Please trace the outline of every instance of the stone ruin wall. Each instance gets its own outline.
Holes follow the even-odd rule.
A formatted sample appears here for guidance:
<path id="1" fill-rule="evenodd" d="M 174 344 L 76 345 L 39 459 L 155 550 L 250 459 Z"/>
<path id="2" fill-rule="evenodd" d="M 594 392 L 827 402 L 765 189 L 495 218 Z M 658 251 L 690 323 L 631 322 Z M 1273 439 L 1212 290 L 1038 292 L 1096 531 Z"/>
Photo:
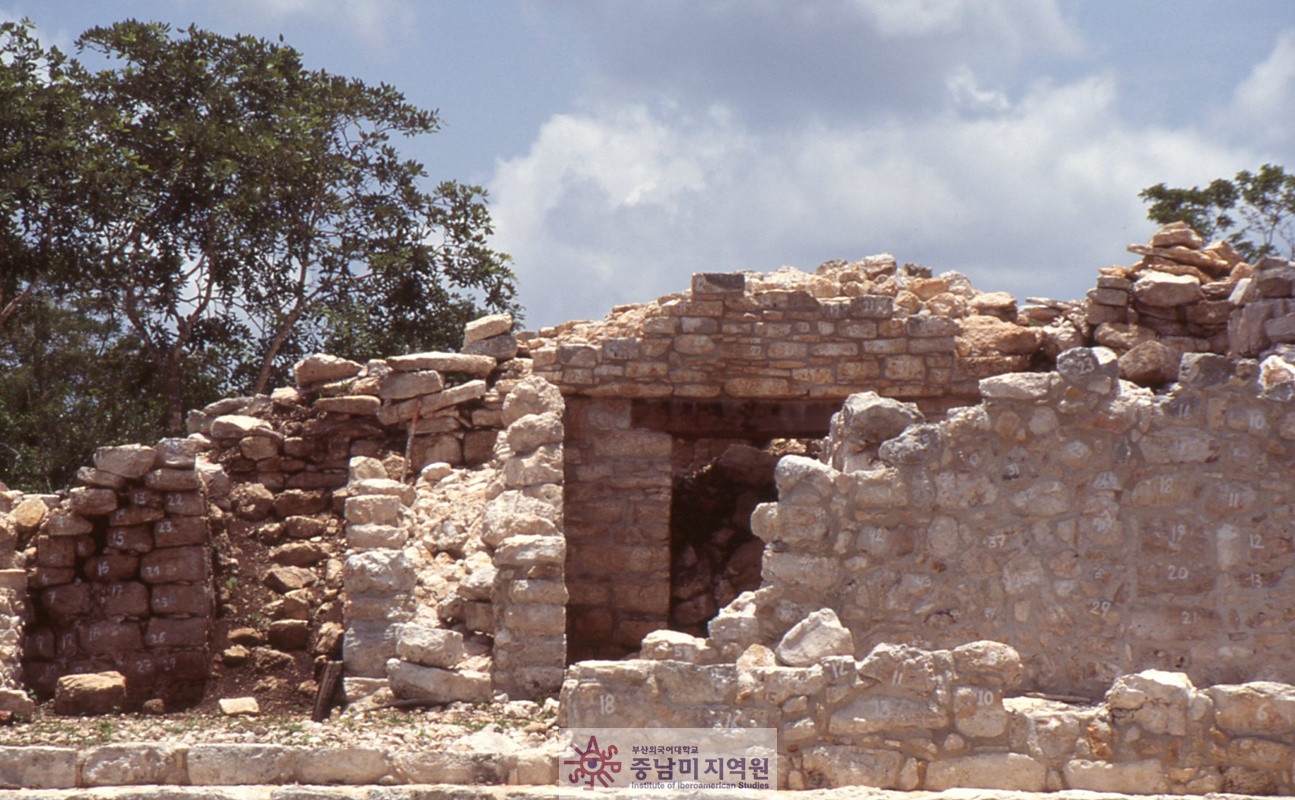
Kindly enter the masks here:
<path id="1" fill-rule="evenodd" d="M 54 495 L 3 495 L 4 596 L 0 699 L 9 712 L 31 713 L 26 688 L 48 699 L 62 676 L 112 671 L 123 675 L 125 695 L 113 704 L 136 710 L 149 701 L 168 709 L 191 705 L 224 676 L 245 695 L 296 687 L 311 693 L 323 662 L 345 657 L 348 700 L 449 702 L 488 699 L 499 689 L 519 698 L 554 695 L 565 667 L 562 508 L 562 397 L 551 385 L 527 375 L 506 315 L 469 324 L 464 353 L 424 353 L 361 364 L 315 355 L 295 366 L 296 385 L 261 397 L 224 399 L 189 415 L 190 437 L 99 449 L 79 477 L 85 486 Z M 253 624 L 233 627 L 239 606 Z"/>
<path id="2" fill-rule="evenodd" d="M 190 438 L 101 450 L 81 489 L 50 496 L 5 495 L 9 609 L 0 643 L 12 656 L 25 633 L 26 684 L 48 694 L 59 674 L 129 667 L 124 657 L 92 649 L 106 631 L 142 646 L 123 650 L 163 677 L 128 698 L 184 704 L 214 676 L 197 665 L 294 678 L 341 654 L 349 701 L 374 704 L 553 695 L 570 661 L 639 651 L 653 660 L 573 666 L 563 694 L 569 724 L 612 724 L 581 699 L 655 685 L 628 723 L 773 724 L 781 727 L 792 785 L 874 781 L 899 786 L 976 785 L 977 776 L 1021 767 L 1048 787 L 1126 785 L 1142 768 L 1185 791 L 1257 781 L 1288 787 L 1292 718 L 1282 683 L 1234 690 L 1255 701 L 1240 712 L 1214 709 L 1240 680 L 1292 680 L 1284 573 L 1292 548 L 1287 531 L 1290 370 L 1283 357 L 1295 339 L 1295 267 L 1272 259 L 1255 266 L 1179 227 L 1159 230 L 1134 266 L 1105 268 L 1087 302 L 1035 301 L 1023 310 L 1005 293 L 981 294 L 956 272 L 938 276 L 884 256 L 825 264 L 815 273 L 695 275 L 691 291 L 616 310 L 605 320 L 513 335 L 506 317 L 470 324 L 464 353 L 403 355 L 362 365 L 316 355 L 297 365 L 297 387 L 219 402 L 190 417 Z M 670 519 L 679 476 L 742 445 L 828 435 L 825 462 L 786 456 L 777 468 L 778 502 L 757 507 L 751 526 L 763 543 L 763 588 L 727 604 L 703 638 L 664 632 L 674 607 Z M 1022 689 L 1100 696 L 1117 676 L 1151 666 L 1170 671 L 1082 713 L 1007 696 Z M 1214 749 L 1166 752 L 1181 726 L 1141 712 L 1149 697 L 1187 713 Z M 221 626 L 222 608 L 254 584 L 265 598 L 266 621 L 251 631 Z M 782 655 L 825 612 L 836 649 L 794 666 Z M 958 648 L 991 638 L 994 644 L 995 664 L 966 666 Z M 241 540 L 259 543 L 269 563 L 253 574 L 233 557 Z M 8 658 L 0 695 L 22 706 L 18 668 Z M 875 667 L 879 658 L 915 662 L 920 681 L 905 678 Z M 165 677 L 189 650 L 194 669 Z M 1167 395 L 1141 390 L 1179 379 Z"/>
<path id="3" fill-rule="evenodd" d="M 1295 450 L 1295 368 L 1276 355 L 1258 363 L 1203 353 L 1185 357 L 1177 385 L 1161 396 L 1118 379 L 1118 361 L 1105 347 L 1063 351 L 1053 372 L 1011 374 L 981 380 L 982 403 L 928 425 L 914 407 L 869 393 L 851 396 L 835 419 L 822 461 L 787 455 L 777 465 L 778 502 L 757 507 L 753 526 L 766 544 L 762 588 L 739 598 L 710 623 L 708 638 L 658 630 L 644 640 L 641 660 L 577 663 L 562 690 L 564 723 L 573 726 L 778 727 L 785 785 L 795 789 L 858 784 L 901 789 L 968 787 L 1031 790 L 1083 789 L 1137 793 L 1290 792 L 1295 731 L 1295 654 L 1292 650 L 1292 488 L 1288 479 Z"/>

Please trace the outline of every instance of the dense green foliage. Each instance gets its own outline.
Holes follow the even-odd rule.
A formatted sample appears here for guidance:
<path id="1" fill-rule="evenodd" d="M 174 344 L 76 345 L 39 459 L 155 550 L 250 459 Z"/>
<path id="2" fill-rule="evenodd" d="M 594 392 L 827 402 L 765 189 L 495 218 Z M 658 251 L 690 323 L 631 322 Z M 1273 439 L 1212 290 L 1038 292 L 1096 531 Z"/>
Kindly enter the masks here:
<path id="1" fill-rule="evenodd" d="M 1142 190 L 1139 195 L 1149 205 L 1147 218 L 1162 225 L 1177 221 L 1185 222 L 1206 239 L 1225 237 L 1251 264 L 1268 254 L 1295 258 L 1295 175 L 1286 174 L 1282 167 L 1266 164 L 1254 173 L 1245 170 L 1238 172 L 1233 180 L 1216 179 L 1204 188 L 1171 188 L 1162 183 Z"/>
<path id="2" fill-rule="evenodd" d="M 434 133 L 440 125 L 436 114 L 410 105 L 396 89 L 305 69 L 296 50 L 279 43 L 129 21 L 85 32 L 76 47 L 109 66 L 96 70 L 37 43 L 27 23 L 0 25 L 0 369 L 0 477 L 18 485 L 59 484 L 98 445 L 181 432 L 183 410 L 228 393 L 258 393 L 284 378 L 290 363 L 316 349 L 358 359 L 404 351 L 456 348 L 464 322 L 489 311 L 514 310 L 514 279 L 506 257 L 487 246 L 491 227 L 483 189 L 447 181 L 428 189 L 423 165 L 400 156 L 393 139 Z"/>

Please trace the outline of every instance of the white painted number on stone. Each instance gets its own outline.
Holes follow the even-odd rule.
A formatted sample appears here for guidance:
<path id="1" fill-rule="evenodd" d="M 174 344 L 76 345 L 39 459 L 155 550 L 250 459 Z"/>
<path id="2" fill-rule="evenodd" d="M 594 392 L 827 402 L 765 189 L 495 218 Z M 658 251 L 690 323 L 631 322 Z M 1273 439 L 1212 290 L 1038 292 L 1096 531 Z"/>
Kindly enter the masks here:
<path id="1" fill-rule="evenodd" d="M 615 699 L 614 695 L 604 694 L 599 696 L 599 710 L 600 714 L 606 716 L 615 713 Z"/>
<path id="2" fill-rule="evenodd" d="M 1088 613 L 1100 617 L 1105 617 L 1112 607 L 1112 602 L 1108 600 L 1092 600 L 1087 605 Z"/>
<path id="3" fill-rule="evenodd" d="M 1189 570 L 1186 566 L 1176 565 L 1167 565 L 1167 576 L 1169 581 L 1178 581 L 1187 580 L 1190 574 Z"/>

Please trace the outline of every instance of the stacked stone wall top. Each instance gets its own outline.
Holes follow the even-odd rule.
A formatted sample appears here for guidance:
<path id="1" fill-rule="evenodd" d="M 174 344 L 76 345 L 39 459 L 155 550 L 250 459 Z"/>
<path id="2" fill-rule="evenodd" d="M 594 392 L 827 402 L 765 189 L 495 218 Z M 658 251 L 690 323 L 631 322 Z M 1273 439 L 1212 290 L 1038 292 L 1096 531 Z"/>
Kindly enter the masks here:
<path id="1" fill-rule="evenodd" d="M 1027 327 L 1009 296 L 978 294 L 964 277 L 954 272 L 931 278 L 928 270 L 910 265 L 899 267 L 891 256 L 874 256 L 855 263 L 828 262 L 811 275 L 789 268 L 767 275 L 752 273 L 695 274 L 689 291 L 643 306 L 620 307 L 601 323 L 570 323 L 521 337 L 538 373 L 548 377 L 570 395 L 617 398 L 764 399 L 839 399 L 864 386 L 886 395 L 909 398 L 974 397 L 976 378 L 1026 368 L 1042 344 L 1042 332 Z M 980 325 L 981 335 L 960 343 L 960 317 Z"/>
<path id="2" fill-rule="evenodd" d="M 1262 358 L 1295 342 L 1295 325 L 1291 325 L 1292 287 L 1295 283 L 1295 264 L 1269 256 L 1249 265 L 1225 240 L 1206 245 L 1200 236 L 1180 222 L 1158 229 L 1145 245 L 1129 245 L 1128 250 L 1141 258 L 1129 267 L 1114 266 L 1101 269 L 1094 288 L 1088 292 L 1083 317 L 1086 343 L 1109 347 L 1120 357 L 1119 376 L 1144 386 L 1159 386 L 1176 380 L 1179 360 L 1184 353 L 1210 353 Z"/>
<path id="3" fill-rule="evenodd" d="M 1029 689 L 1094 696 L 1120 674 L 1147 668 L 1182 671 L 1201 684 L 1262 680 L 1295 681 L 1292 627 L 1295 496 L 1289 477 L 1295 457 L 1295 368 L 1276 356 L 1259 363 L 1207 354 L 1188 355 L 1173 390 L 1159 396 L 1118 379 L 1116 356 L 1103 348 L 1075 348 L 1058 356 L 1056 372 L 1005 375 L 981 381 L 982 404 L 955 412 L 938 424 L 921 423 L 917 410 L 872 394 L 852 397 L 836 417 L 823 462 L 788 455 L 777 466 L 779 502 L 757 507 L 752 530 L 766 542 L 762 589 L 727 608 L 710 625 L 712 647 L 730 659 L 751 643 L 770 643 L 824 602 L 836 612 L 862 651 L 883 642 L 942 648 L 988 638 L 1015 646 L 1028 666 Z"/>

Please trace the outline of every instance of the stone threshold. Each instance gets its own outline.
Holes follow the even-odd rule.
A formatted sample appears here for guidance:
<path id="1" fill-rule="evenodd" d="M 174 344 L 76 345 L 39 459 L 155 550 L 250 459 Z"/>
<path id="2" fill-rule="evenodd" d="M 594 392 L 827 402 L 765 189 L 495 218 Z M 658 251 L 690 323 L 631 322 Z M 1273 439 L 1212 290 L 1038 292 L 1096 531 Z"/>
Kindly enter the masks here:
<path id="1" fill-rule="evenodd" d="M 56 790 L 49 797 L 87 798 L 116 797 L 110 790 L 145 791 L 128 797 L 216 797 L 217 787 L 306 785 L 326 787 L 339 785 L 395 787 L 414 784 L 495 785 L 556 785 L 557 757 L 553 748 L 524 748 L 490 751 L 478 747 L 455 750 L 418 750 L 371 747 L 312 747 L 266 744 L 197 744 L 145 742 L 110 744 L 88 747 L 30 745 L 0 747 L 0 797 L 16 797 L 15 790 L 25 799 L 42 790 Z"/>
<path id="2" fill-rule="evenodd" d="M 0 800 L 507 800 L 588 800 L 593 797 L 608 800 L 634 800 L 638 798 L 728 800 L 769 800 L 794 797 L 798 800 L 1125 800 L 1182 800 L 1170 795 L 1131 795 L 1075 790 L 1041 793 L 1004 790 L 952 789 L 936 792 L 921 791 L 909 792 L 861 787 L 798 791 L 782 790 L 634 790 L 624 789 L 591 791 L 580 788 L 549 786 L 477 786 L 424 784 L 400 786 L 275 786 L 259 785 L 220 787 L 198 786 L 143 786 L 53 790 L 0 790 Z M 1210 800 L 1250 800 L 1251 795 L 1209 794 Z"/>

